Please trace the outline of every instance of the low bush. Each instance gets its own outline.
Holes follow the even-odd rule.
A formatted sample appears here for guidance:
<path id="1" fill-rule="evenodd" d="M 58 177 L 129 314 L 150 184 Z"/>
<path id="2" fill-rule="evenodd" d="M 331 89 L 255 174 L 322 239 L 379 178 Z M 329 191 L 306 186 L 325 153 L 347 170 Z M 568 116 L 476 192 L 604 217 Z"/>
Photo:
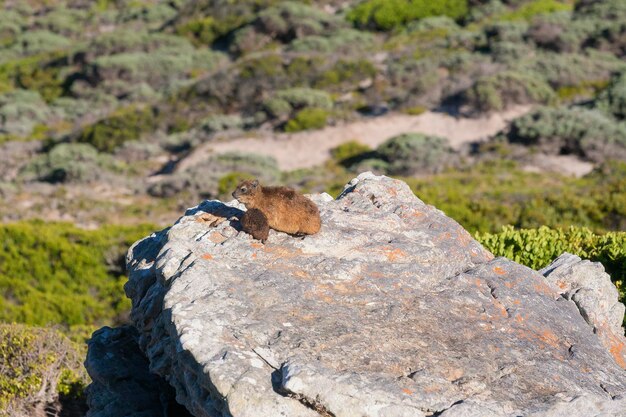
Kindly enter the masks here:
<path id="1" fill-rule="evenodd" d="M 243 54 L 259 50 L 269 45 L 276 44 L 288 44 L 295 40 L 314 35 L 329 35 L 346 24 L 339 17 L 322 11 L 315 7 L 295 1 L 285 1 L 261 11 L 253 22 L 234 32 L 233 40 L 230 46 L 231 51 L 238 54 Z"/>
<path id="2" fill-rule="evenodd" d="M 63 89 L 64 78 L 61 72 L 65 57 L 64 52 L 54 52 L 13 59 L 0 63 L 0 93 L 7 92 L 18 89 L 26 89 L 39 93 L 48 103 L 62 95 Z"/>
<path id="3" fill-rule="evenodd" d="M 348 60 L 340 59 L 329 69 L 321 73 L 315 83 L 316 88 L 334 90 L 339 90 L 346 89 L 353 90 L 361 81 L 375 77 L 378 71 L 370 61 L 364 59 L 356 60 Z"/>
<path id="4" fill-rule="evenodd" d="M 241 129 L 244 124 L 242 117 L 238 115 L 232 115 L 216 114 L 208 117 L 204 119 L 200 122 L 200 128 L 209 134 L 231 129 Z"/>
<path id="5" fill-rule="evenodd" d="M 496 232 L 504 225 L 512 225 L 518 228 L 537 228 L 543 225 L 553 228 L 566 228 L 571 225 L 590 228 L 596 232 L 604 232 L 608 230 L 624 230 L 626 226 L 626 196 L 623 191 L 626 187 L 626 162 L 609 162 L 595 172 L 579 179 L 557 175 L 524 172 L 513 162 L 481 162 L 473 167 L 462 167 L 436 175 L 417 178 L 405 178 L 418 197 L 427 203 L 435 206 L 460 223 L 469 231 Z"/>
<path id="6" fill-rule="evenodd" d="M 573 154 L 595 162 L 601 162 L 614 158 L 626 161 L 626 126 L 617 123 L 609 117 L 598 111 L 577 107 L 567 108 L 563 107 L 555 108 L 544 107 L 514 120 L 511 122 L 509 131 L 506 136 L 509 142 L 534 147 L 547 154 Z"/>
<path id="7" fill-rule="evenodd" d="M 449 146 L 447 140 L 442 138 L 413 133 L 396 136 L 388 140 L 377 148 L 376 151 L 380 158 L 389 163 L 388 170 L 390 175 L 413 175 L 419 173 L 430 173 L 442 170 L 453 160 L 453 152 Z"/>
<path id="8" fill-rule="evenodd" d="M 502 15 L 498 16 L 499 19 L 504 20 L 532 20 L 536 15 L 549 14 L 562 11 L 569 11 L 573 9 L 572 3 L 568 1 L 550 0 L 533 0 L 528 2 L 519 2 L 523 4 L 515 9 Z"/>
<path id="9" fill-rule="evenodd" d="M 157 126 L 157 120 L 152 108 L 146 107 L 143 108 L 132 106 L 117 110 L 110 116 L 84 128 L 77 138 L 78 142 L 86 143 L 90 144 L 100 151 L 105 152 L 111 152 L 117 147 L 125 142 L 139 139 L 142 133 L 155 130 Z"/>
<path id="10" fill-rule="evenodd" d="M 347 16 L 348 20 L 357 26 L 381 30 L 389 30 L 401 27 L 410 22 L 430 16 L 448 16 L 454 19 L 459 19 L 465 16 L 468 11 L 468 5 L 467 0 L 438 0 L 434 1 L 424 0 L 367 0 L 360 3 L 348 12 Z"/>
<path id="11" fill-rule="evenodd" d="M 626 65 L 623 61 L 610 54 L 598 52 L 589 51 L 585 54 L 560 53 L 546 52 L 537 52 L 528 59 L 516 65 L 516 70 L 525 73 L 529 71 L 538 74 L 554 88 L 577 86 L 584 84 L 609 82 L 612 74 L 624 69 Z"/>
<path id="12" fill-rule="evenodd" d="M 166 177 L 161 181 L 151 186 L 148 191 L 151 195 L 161 197 L 185 196 L 191 205 L 199 199 L 213 199 L 224 195 L 226 191 L 226 186 L 234 182 L 231 174 L 236 173 L 238 179 L 246 175 L 257 178 L 266 183 L 275 183 L 281 175 L 276 162 L 273 158 L 254 154 L 231 152 L 209 157 L 204 161 L 185 170 Z"/>
<path id="13" fill-rule="evenodd" d="M 89 182 L 103 179 L 105 171 L 115 167 L 115 161 L 108 155 L 102 155 L 91 145 L 84 143 L 62 143 L 55 146 L 46 153 L 35 157 L 21 169 L 20 177 L 26 180 L 36 180 L 56 183 L 79 182 Z"/>
<path id="14" fill-rule="evenodd" d="M 11 92 L 0 95 L 0 134 L 5 134 L 21 136 L 26 136 L 30 135 L 38 124 L 45 123 L 51 115 L 50 110 L 38 92 L 26 90 L 16 90 Z"/>
<path id="15" fill-rule="evenodd" d="M 87 382 L 87 377 L 82 365 L 82 358 L 73 343 L 56 330 L 32 327 L 15 324 L 0 324 L 0 391 L 0 414 L 10 416 L 45 414 L 44 409 L 56 401 L 60 394 L 65 395 L 69 394 L 80 395 Z"/>
<path id="16" fill-rule="evenodd" d="M 546 82 L 540 77 L 535 74 L 506 71 L 478 80 L 465 94 L 466 103 L 475 111 L 481 112 L 500 111 L 504 110 L 516 104 L 548 104 L 556 101 L 556 96 L 554 92 Z"/>
<path id="17" fill-rule="evenodd" d="M 617 119 L 622 121 L 626 120 L 626 71 L 624 71 L 612 81 L 610 85 L 601 93 L 595 103 L 595 107 L 604 112 L 611 115 Z"/>
<path id="18" fill-rule="evenodd" d="M 271 99 L 265 101 L 264 106 L 268 114 L 274 118 L 281 120 L 287 119 L 298 111 L 308 108 L 315 108 L 324 110 L 328 110 L 332 108 L 333 102 L 329 94 L 325 91 L 307 88 L 294 88 L 290 89 L 277 91 Z"/>
<path id="19" fill-rule="evenodd" d="M 342 163 L 342 162 L 359 156 L 370 152 L 373 150 L 368 146 L 363 144 L 355 140 L 351 140 L 340 145 L 336 147 L 331 150 L 331 155 L 337 163 Z"/>
<path id="20" fill-rule="evenodd" d="M 356 50 L 366 50 L 375 44 L 375 37 L 370 33 L 348 28 L 344 28 L 324 35 L 311 35 L 296 39 L 289 44 L 289 50 L 297 52 L 335 53 L 342 52 L 348 52 L 352 53 Z"/>
<path id="21" fill-rule="evenodd" d="M 153 226 L 141 225 L 132 227 L 106 226 L 94 231 L 86 231 L 65 223 L 45 223 L 38 220 L 0 225 L 0 321 L 38 325 L 61 324 L 67 325 L 88 324 L 110 324 L 127 312 L 130 306 L 122 288 L 124 281 L 124 253 L 133 242 L 151 231 Z"/>
<path id="22" fill-rule="evenodd" d="M 297 112 L 294 117 L 287 122 L 284 129 L 287 132 L 296 132 L 304 130 L 320 129 L 326 126 L 327 121 L 329 114 L 328 110 L 322 108 L 310 107 Z"/>
<path id="23" fill-rule="evenodd" d="M 71 40 L 64 36 L 53 33 L 46 30 L 35 30 L 31 31 L 27 31 L 16 37 L 13 47 L 17 51 L 22 55 L 33 55 L 66 49 L 70 47 L 72 43 Z"/>

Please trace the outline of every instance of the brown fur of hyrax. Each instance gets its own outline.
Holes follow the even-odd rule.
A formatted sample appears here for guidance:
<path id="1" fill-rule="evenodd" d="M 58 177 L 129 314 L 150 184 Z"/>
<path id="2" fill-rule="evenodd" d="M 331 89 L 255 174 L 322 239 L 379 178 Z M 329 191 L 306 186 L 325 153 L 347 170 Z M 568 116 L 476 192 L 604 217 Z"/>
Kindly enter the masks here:
<path id="1" fill-rule="evenodd" d="M 253 208 L 246 211 L 241 217 L 240 221 L 243 231 L 251 235 L 255 239 L 260 240 L 263 244 L 268 239 L 269 233 L 269 225 L 267 217 L 258 209 Z"/>
<path id="2" fill-rule="evenodd" d="M 314 202 L 292 189 L 285 187 L 262 187 L 257 180 L 247 180 L 240 183 L 232 195 L 248 209 L 259 209 L 267 218 L 270 228 L 294 235 L 308 235 L 317 233 L 320 229 L 321 225 L 319 210 Z"/>

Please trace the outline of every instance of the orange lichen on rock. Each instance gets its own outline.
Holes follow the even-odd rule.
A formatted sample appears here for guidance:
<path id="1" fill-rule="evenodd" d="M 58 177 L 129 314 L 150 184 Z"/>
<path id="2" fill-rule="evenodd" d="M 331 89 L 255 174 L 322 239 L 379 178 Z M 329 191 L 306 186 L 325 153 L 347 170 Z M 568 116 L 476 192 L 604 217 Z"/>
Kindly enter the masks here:
<path id="1" fill-rule="evenodd" d="M 493 271 L 498 275 L 505 275 L 506 273 L 506 271 L 502 268 L 498 266 L 496 266 Z"/>

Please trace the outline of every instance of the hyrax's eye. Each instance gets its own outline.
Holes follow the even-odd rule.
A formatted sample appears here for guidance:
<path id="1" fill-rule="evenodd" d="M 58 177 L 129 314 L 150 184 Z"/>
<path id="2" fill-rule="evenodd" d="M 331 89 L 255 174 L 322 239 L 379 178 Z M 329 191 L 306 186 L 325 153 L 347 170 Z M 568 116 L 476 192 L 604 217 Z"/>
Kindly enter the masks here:
<path id="1" fill-rule="evenodd" d="M 240 191 L 245 193 L 247 190 L 247 188 L 246 187 L 242 187 L 241 189 L 242 190 Z"/>

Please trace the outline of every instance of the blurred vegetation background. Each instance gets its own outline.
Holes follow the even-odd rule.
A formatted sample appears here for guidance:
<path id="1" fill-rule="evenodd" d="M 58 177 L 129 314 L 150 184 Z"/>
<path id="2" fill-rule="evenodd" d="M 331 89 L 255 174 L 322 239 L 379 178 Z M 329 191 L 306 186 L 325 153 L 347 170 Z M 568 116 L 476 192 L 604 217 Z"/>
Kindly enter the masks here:
<path id="1" fill-rule="evenodd" d="M 565 250 L 603 263 L 625 299 L 626 239 L 626 2 L 619 0 L 238 0 L 0 0 L 0 307 L 0 415 L 33 415 L 34 409 L 54 415 L 83 415 L 82 389 L 88 381 L 81 366 L 86 340 L 97 326 L 126 323 L 129 306 L 123 292 L 125 250 L 134 241 L 173 222 L 184 209 L 208 198 L 228 199 L 236 182 L 254 176 L 267 183 L 290 185 L 304 192 L 327 192 L 336 196 L 347 181 L 364 170 L 400 178 L 409 184 L 418 197 L 457 220 L 489 249 L 538 270 Z M 216 153 L 200 151 L 238 138 L 281 137 L 328 128 L 339 128 L 373 118 L 383 124 L 389 115 L 422 118 L 434 113 L 478 119 L 522 108 L 521 114 L 493 135 L 453 147 L 450 138 L 415 132 L 391 135 L 375 147 L 348 135 L 321 164 L 285 171 L 274 157 L 243 150 Z M 573 175 L 569 167 L 587 167 Z"/>

